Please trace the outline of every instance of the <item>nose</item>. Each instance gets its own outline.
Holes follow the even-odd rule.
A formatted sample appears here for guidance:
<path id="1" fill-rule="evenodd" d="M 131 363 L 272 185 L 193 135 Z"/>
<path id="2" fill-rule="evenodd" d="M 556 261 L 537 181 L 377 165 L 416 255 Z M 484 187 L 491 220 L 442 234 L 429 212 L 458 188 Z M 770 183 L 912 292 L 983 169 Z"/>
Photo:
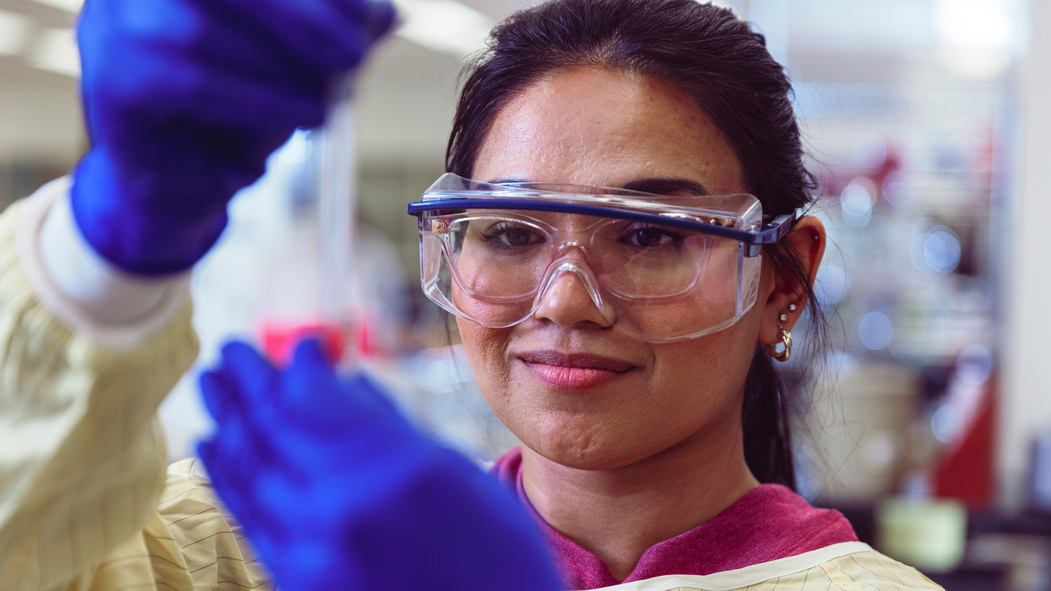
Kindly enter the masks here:
<path id="1" fill-rule="evenodd" d="M 566 327 L 577 327 L 589 324 L 608 329 L 616 321 L 612 307 L 603 300 L 596 280 L 588 267 L 580 261 L 572 260 L 562 260 L 551 272 L 539 296 L 539 305 L 533 315 L 535 319 L 547 320 Z"/>

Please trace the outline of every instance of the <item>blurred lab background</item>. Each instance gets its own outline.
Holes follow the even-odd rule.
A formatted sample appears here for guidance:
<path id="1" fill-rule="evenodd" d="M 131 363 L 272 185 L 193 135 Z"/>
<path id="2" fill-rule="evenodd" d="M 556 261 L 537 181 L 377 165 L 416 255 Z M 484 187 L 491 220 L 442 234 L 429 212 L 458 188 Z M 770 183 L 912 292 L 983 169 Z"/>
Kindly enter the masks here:
<path id="1" fill-rule="evenodd" d="M 801 492 L 814 502 L 840 509 L 852 520 L 862 539 L 921 568 L 950 590 L 1051 590 L 1051 254 L 1044 225 L 1051 219 L 1051 121 L 1051 40 L 1037 32 L 1051 26 L 1051 3 L 1038 0 L 729 0 L 720 3 L 755 23 L 795 81 L 796 107 L 823 195 L 815 210 L 829 229 L 831 243 L 816 290 L 831 322 L 831 350 L 810 381 L 799 384 L 797 438 Z M 320 134 L 299 132 L 271 161 L 269 174 L 234 201 L 231 225 L 218 249 L 195 271 L 196 322 L 204 343 L 199 368 L 212 362 L 222 341 L 238 337 L 257 343 L 278 360 L 302 331 L 317 330 L 388 384 L 407 412 L 440 437 L 480 459 L 491 459 L 515 443 L 481 401 L 448 320 L 419 292 L 416 223 L 403 209 L 443 172 L 443 159 L 461 67 L 496 22 L 524 4 L 517 0 L 397 0 L 404 22 L 363 70 L 354 107 L 357 152 L 356 225 L 339 240 L 354 240 L 353 257 L 332 257 L 332 233 L 317 224 Z M 80 0 L 0 0 L 0 209 L 68 170 L 86 149 L 76 92 L 77 58 L 71 28 Z M 209 429 L 189 375 L 162 407 L 173 460 L 193 454 L 196 440 Z M 796 376 L 813 360 L 803 358 L 786 366 Z M 344 295 L 345 305 L 332 309 L 332 293 Z M 809 338 L 801 326 L 796 342 Z"/>

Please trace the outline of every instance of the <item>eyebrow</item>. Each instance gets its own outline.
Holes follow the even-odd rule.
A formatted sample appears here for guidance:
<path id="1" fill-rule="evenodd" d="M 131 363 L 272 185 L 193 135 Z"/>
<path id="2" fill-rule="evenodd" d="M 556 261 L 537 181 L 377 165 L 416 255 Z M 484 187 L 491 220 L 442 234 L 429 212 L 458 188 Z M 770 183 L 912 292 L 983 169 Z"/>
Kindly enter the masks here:
<path id="1" fill-rule="evenodd" d="M 667 178 L 649 178 L 636 180 L 623 185 L 624 189 L 664 195 L 669 195 L 677 193 L 694 196 L 702 196 L 710 194 L 705 187 L 699 183 L 687 179 Z"/>
<path id="2" fill-rule="evenodd" d="M 704 196 L 710 194 L 704 186 L 694 181 L 678 178 L 647 178 L 632 181 L 622 186 L 623 189 L 650 193 L 661 195 L 671 195 L 677 193 L 693 196 Z M 501 184 L 529 182 L 514 178 L 498 178 L 487 182 L 491 184 Z"/>

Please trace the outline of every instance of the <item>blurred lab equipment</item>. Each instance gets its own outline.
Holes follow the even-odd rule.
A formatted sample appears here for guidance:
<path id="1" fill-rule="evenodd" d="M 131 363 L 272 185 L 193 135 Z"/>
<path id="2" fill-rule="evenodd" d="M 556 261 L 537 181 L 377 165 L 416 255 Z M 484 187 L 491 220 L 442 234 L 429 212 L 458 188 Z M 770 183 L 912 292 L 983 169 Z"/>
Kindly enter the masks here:
<path id="1" fill-rule="evenodd" d="M 1051 514 L 1051 427 L 1036 435 L 1031 445 L 1029 461 L 1028 487 L 1028 505 L 1034 509 Z"/>
<path id="2" fill-rule="evenodd" d="M 959 566 L 964 557 L 967 529 L 967 515 L 965 507 L 959 501 L 900 498 L 888 498 L 880 501 L 877 510 L 877 546 L 887 555 L 918 568 L 923 572 L 938 573 L 948 572 Z"/>
<path id="3" fill-rule="evenodd" d="M 998 382 L 1001 263 L 1006 194 L 1010 179 L 1001 173 L 1006 144 L 1016 131 L 1011 90 L 1003 79 L 968 79 L 923 61 L 903 59 L 870 79 L 835 68 L 797 84 L 797 112 L 814 139 L 812 168 L 820 173 L 823 198 L 815 213 L 824 220 L 831 242 L 817 280 L 816 294 L 834 323 L 834 353 L 824 367 L 807 407 L 815 408 L 804 429 L 813 437 L 809 490 L 831 502 L 872 502 L 884 495 L 902 493 L 922 480 L 927 495 L 961 499 L 971 507 L 989 507 L 995 495 L 992 473 L 994 408 Z"/>

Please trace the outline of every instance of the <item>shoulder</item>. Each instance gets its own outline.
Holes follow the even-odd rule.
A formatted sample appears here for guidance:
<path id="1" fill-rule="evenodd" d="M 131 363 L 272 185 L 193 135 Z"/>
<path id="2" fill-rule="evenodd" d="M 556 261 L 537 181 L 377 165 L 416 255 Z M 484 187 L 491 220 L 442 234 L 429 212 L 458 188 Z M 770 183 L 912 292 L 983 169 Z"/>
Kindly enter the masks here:
<path id="1" fill-rule="evenodd" d="M 918 571 L 877 552 L 866 544 L 859 542 L 847 542 L 786 558 L 704 576 L 670 575 L 604 588 L 604 591 L 852 591 L 945 591 Z"/>
<path id="2" fill-rule="evenodd" d="M 812 507 L 800 496 L 782 485 L 764 484 L 752 490 L 712 520 L 682 537 L 684 542 L 691 542 L 708 547 L 707 556 L 723 558 L 709 562 L 720 571 L 737 569 L 812 552 L 843 543 L 858 542 L 849 522 L 837 511 Z"/>
<path id="3" fill-rule="evenodd" d="M 942 590 L 942 588 L 914 568 L 901 563 L 874 550 L 846 555 L 819 565 L 829 580 L 844 590 L 851 590 L 857 588 L 867 588 L 905 590 Z"/>
<path id="4" fill-rule="evenodd" d="M 842 514 L 835 510 L 813 507 L 807 501 L 787 487 L 775 484 L 763 484 L 755 489 L 739 500 L 737 509 L 754 515 L 761 516 L 762 522 L 770 532 L 782 530 L 790 547 L 783 549 L 789 553 L 784 556 L 815 550 L 838 543 L 858 541 L 851 525 Z"/>
<path id="5" fill-rule="evenodd" d="M 158 502 L 158 514 L 172 540 L 189 562 L 188 566 L 197 568 L 210 566 L 214 562 L 223 560 L 239 564 L 255 564 L 254 560 L 249 551 L 246 538 L 237 522 L 227 513 L 215 494 L 201 462 L 196 458 L 188 458 L 169 465 L 165 487 Z"/>
<path id="6" fill-rule="evenodd" d="M 188 458 L 169 465 L 165 486 L 158 503 L 158 519 L 155 525 L 163 527 L 158 531 L 158 548 L 163 547 L 171 554 L 172 561 L 181 565 L 190 573 L 196 587 L 217 587 L 224 581 L 242 587 L 264 589 L 269 588 L 270 576 L 253 554 L 247 539 L 240 526 L 220 503 L 201 461 L 197 458 Z"/>
<path id="7" fill-rule="evenodd" d="M 111 551 L 88 573 L 91 589 L 144 588 L 182 591 L 219 588 L 249 588 L 264 591 L 271 588 L 270 578 L 250 553 L 245 539 L 238 526 L 224 511 L 214 495 L 207 477 L 196 457 L 170 464 L 164 488 L 159 497 L 156 510 L 139 532 Z"/>

